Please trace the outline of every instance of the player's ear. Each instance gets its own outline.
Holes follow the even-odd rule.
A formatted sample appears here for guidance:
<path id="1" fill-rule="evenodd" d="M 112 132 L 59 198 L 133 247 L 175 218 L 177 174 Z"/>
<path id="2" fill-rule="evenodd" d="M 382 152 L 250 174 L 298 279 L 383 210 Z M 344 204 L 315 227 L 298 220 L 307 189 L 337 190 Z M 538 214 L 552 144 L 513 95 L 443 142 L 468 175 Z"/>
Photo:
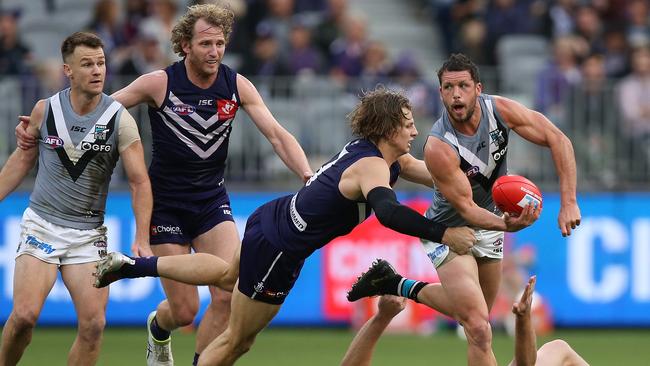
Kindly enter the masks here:
<path id="1" fill-rule="evenodd" d="M 477 94 L 481 94 L 482 92 L 482 87 L 483 87 L 481 82 L 477 82 L 479 83 L 476 83 L 476 86 Z"/>
<path id="2" fill-rule="evenodd" d="M 69 78 L 72 74 L 72 71 L 70 65 L 66 63 L 64 63 L 63 66 L 63 71 L 65 76 Z"/>
<path id="3" fill-rule="evenodd" d="M 181 40 L 181 47 L 186 56 L 187 55 L 190 53 L 191 47 L 191 41 L 186 39 L 182 39 L 184 40 Z"/>

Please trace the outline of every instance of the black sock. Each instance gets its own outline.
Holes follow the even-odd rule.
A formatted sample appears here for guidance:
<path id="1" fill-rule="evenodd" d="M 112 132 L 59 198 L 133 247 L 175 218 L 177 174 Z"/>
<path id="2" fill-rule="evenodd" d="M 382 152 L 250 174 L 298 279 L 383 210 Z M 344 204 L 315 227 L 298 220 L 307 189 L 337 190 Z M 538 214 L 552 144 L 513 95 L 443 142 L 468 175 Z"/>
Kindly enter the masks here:
<path id="1" fill-rule="evenodd" d="M 197 366 L 199 357 L 200 357 L 200 354 L 199 353 L 195 353 L 194 358 L 194 360 L 192 364 L 193 366 Z"/>
<path id="2" fill-rule="evenodd" d="M 131 258 L 135 260 L 135 265 L 124 264 L 120 269 L 120 272 L 124 278 L 153 277 L 158 277 L 157 265 L 158 257 L 154 256 L 149 257 L 145 257 Z"/>
<path id="3" fill-rule="evenodd" d="M 154 317 L 153 321 L 151 323 L 150 330 L 154 339 L 159 341 L 163 341 L 167 340 L 170 336 L 171 332 L 159 326 L 157 321 L 157 317 Z"/>

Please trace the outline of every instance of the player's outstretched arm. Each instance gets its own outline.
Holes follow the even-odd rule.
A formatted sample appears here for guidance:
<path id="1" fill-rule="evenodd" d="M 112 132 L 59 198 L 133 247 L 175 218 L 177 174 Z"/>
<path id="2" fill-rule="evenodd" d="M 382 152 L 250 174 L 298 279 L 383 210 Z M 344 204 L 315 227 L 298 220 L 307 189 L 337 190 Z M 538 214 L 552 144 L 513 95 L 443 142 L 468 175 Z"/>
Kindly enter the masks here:
<path id="1" fill-rule="evenodd" d="M 426 218 L 416 211 L 399 203 L 394 192 L 389 186 L 390 174 L 387 164 L 381 157 L 368 157 L 359 160 L 344 172 L 340 186 L 344 195 L 346 189 L 352 192 L 357 192 L 365 197 L 368 203 L 373 209 L 380 223 L 391 229 L 404 234 L 426 239 L 435 242 L 444 243 L 460 254 L 464 254 L 475 244 L 476 240 L 473 229 L 466 227 L 449 228 Z M 362 197 L 347 197 L 354 199 Z"/>
<path id="2" fill-rule="evenodd" d="M 535 365 L 536 361 L 536 337 L 531 318 L 531 314 L 532 296 L 534 291 L 536 280 L 536 276 L 531 276 L 528 281 L 519 301 L 514 303 L 512 307 L 512 311 L 516 317 L 515 336 L 515 352 L 514 359 L 511 363 L 510 366 L 522 366 Z"/>
<path id="3" fill-rule="evenodd" d="M 238 73 L 237 78 L 237 85 L 243 108 L 263 135 L 268 139 L 274 150 L 284 163 L 288 167 L 305 182 L 313 175 L 306 156 L 302 148 L 293 135 L 283 128 L 273 116 L 255 87 L 248 79 Z"/>
<path id="4" fill-rule="evenodd" d="M 378 312 L 368 320 L 358 332 L 352 341 L 341 363 L 341 366 L 370 366 L 375 346 L 382 334 L 393 318 L 405 308 L 407 298 L 405 298 L 389 295 L 385 295 L 380 297 L 378 304 Z"/>
<path id="5" fill-rule="evenodd" d="M 35 164 L 38 154 L 38 148 L 36 142 L 27 149 L 17 148 L 9 158 L 0 172 L 0 200 L 2 200 L 18 186 Z M 35 142 L 37 141 L 37 137 L 40 129 L 40 123 L 43 119 L 45 104 L 44 99 L 37 102 L 32 111 L 29 124 L 20 123 L 24 128 L 25 135 L 30 137 Z"/>
<path id="6" fill-rule="evenodd" d="M 433 188 L 434 184 L 430 174 L 426 167 L 424 161 L 417 159 L 410 154 L 404 154 L 397 159 L 400 165 L 400 177 L 412 182 L 420 184 Z"/>
<path id="7" fill-rule="evenodd" d="M 167 73 L 163 70 L 157 70 L 152 72 L 142 75 L 125 87 L 113 93 L 111 96 L 126 108 L 130 108 L 142 103 L 146 103 L 151 106 L 158 107 L 163 103 L 167 89 Z"/>
<path id="8" fill-rule="evenodd" d="M 571 235 L 571 230 L 576 228 L 580 224 L 581 216 L 576 197 L 576 165 L 574 151 L 571 142 L 564 133 L 542 114 L 527 108 L 518 102 L 502 97 L 495 97 L 497 109 L 509 127 L 522 137 L 527 140 L 538 145 L 548 147 L 551 152 L 560 182 L 561 206 L 558 218 L 558 224 L 563 236 Z"/>

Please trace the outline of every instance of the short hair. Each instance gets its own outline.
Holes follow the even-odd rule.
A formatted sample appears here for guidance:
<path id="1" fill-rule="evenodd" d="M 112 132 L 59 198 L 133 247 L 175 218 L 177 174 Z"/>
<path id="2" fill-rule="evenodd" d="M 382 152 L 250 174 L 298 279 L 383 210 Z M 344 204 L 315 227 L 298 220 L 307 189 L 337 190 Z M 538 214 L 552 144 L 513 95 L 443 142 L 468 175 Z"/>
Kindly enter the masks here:
<path id="1" fill-rule="evenodd" d="M 438 79 L 440 84 L 442 84 L 442 76 L 444 72 L 449 71 L 451 72 L 456 71 L 468 71 L 472 79 L 475 83 L 480 83 L 480 77 L 478 67 L 473 63 L 469 57 L 461 53 L 455 53 L 450 56 L 443 64 L 437 72 Z"/>
<path id="2" fill-rule="evenodd" d="M 178 21 L 172 30 L 171 40 L 173 51 L 181 57 L 185 56 L 182 45 L 182 41 L 191 41 L 195 24 L 199 19 L 203 19 L 210 24 L 221 29 L 227 42 L 232 32 L 234 20 L 234 12 L 229 8 L 212 4 L 201 4 L 197 5 L 189 6 L 187 11 Z"/>
<path id="3" fill-rule="evenodd" d="M 377 141 L 382 138 L 388 138 L 396 132 L 402 125 L 405 116 L 402 108 L 413 109 L 409 100 L 402 92 L 385 88 L 382 84 L 373 90 L 366 92 L 361 96 L 360 101 L 348 115 L 352 131 L 354 135 L 374 141 Z"/>
<path id="4" fill-rule="evenodd" d="M 76 47 L 81 46 L 86 46 L 90 48 L 104 48 L 104 44 L 100 37 L 95 34 L 88 32 L 75 32 L 64 40 L 61 45 L 61 55 L 64 63 L 68 57 L 73 54 Z"/>

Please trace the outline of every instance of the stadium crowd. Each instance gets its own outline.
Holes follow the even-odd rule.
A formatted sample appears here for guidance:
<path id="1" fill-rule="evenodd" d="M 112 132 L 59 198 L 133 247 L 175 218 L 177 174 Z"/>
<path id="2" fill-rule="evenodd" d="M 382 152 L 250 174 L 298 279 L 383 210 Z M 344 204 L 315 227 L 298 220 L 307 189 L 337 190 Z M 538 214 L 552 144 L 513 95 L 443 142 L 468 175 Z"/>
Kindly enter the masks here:
<path id="1" fill-rule="evenodd" d="M 585 179 L 596 179 L 601 187 L 624 189 L 620 181 L 643 181 L 648 176 L 650 156 L 650 78 L 650 4 L 643 0 L 523 0 L 410 0 L 409 6 L 429 10 L 415 15 L 431 14 L 430 20 L 439 31 L 442 53 L 464 52 L 483 68 L 487 91 L 520 96 L 526 104 L 545 114 L 576 141 L 579 165 Z M 423 76 L 425 68 L 434 68 L 438 65 L 423 65 L 410 51 L 392 52 L 397 46 L 370 37 L 367 18 L 350 10 L 349 0 L 224 0 L 235 12 L 237 19 L 225 62 L 249 78 L 266 81 L 258 84 L 263 94 L 291 98 L 296 81 L 322 78 L 353 95 L 380 83 L 405 90 L 413 104 L 415 117 L 435 120 L 441 111 L 436 79 Z M 105 40 L 109 57 L 109 86 L 121 87 L 138 75 L 163 67 L 176 59 L 169 44 L 172 24 L 186 6 L 202 1 L 155 0 L 97 0 L 85 29 L 95 32 Z M 53 60 L 35 60 L 28 44 L 20 38 L 21 9 L 4 7 L 0 13 L 0 77 L 16 76 L 26 81 L 24 104 L 29 106 L 38 98 L 60 89 L 66 81 Z M 542 47 L 532 52 L 530 38 L 520 38 L 529 48 L 507 48 L 505 40 L 514 36 L 533 36 Z M 46 0 L 42 5 L 50 12 L 57 12 L 58 1 Z"/>

